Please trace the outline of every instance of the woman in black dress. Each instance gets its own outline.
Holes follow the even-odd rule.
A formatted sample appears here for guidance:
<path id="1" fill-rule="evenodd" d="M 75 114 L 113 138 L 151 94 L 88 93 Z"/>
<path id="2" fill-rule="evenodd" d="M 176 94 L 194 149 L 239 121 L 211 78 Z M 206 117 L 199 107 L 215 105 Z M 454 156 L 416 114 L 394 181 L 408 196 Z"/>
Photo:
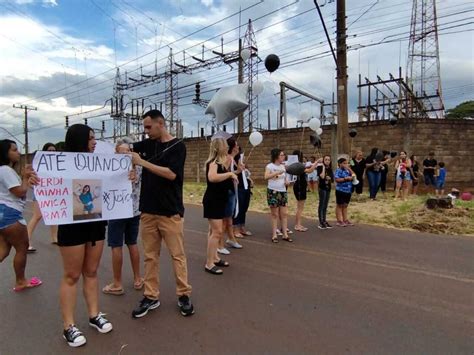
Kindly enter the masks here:
<path id="1" fill-rule="evenodd" d="M 229 191 L 234 189 L 234 181 L 238 181 L 237 177 L 234 173 L 229 171 L 227 155 L 228 146 L 226 140 L 218 138 L 211 141 L 209 158 L 206 163 L 206 175 L 207 187 L 203 199 L 203 204 L 204 218 L 207 218 L 209 223 L 209 229 L 207 251 L 207 258 L 205 267 L 205 271 L 215 275 L 220 275 L 224 272 L 218 267 L 226 267 L 230 264 L 219 258 L 217 252 L 219 241 L 222 237 L 223 233 L 223 220 L 225 216 L 225 211 L 228 201 Z"/>

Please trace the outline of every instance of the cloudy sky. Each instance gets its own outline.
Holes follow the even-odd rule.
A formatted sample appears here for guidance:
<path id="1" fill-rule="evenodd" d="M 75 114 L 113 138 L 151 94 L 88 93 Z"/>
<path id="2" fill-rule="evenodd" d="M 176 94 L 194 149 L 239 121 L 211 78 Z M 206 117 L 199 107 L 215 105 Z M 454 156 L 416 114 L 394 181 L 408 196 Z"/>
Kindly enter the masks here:
<path id="1" fill-rule="evenodd" d="M 263 126 L 267 126 L 267 112 L 269 108 L 274 126 L 278 107 L 278 82 L 284 81 L 303 89 L 329 102 L 335 87 L 334 64 L 313 1 L 305 0 L 93 0 L 0 0 L 0 138 L 12 135 L 22 142 L 22 110 L 12 108 L 12 104 L 25 104 L 37 107 L 37 111 L 29 111 L 30 150 L 36 149 L 48 141 L 56 142 L 64 139 L 64 117 L 71 114 L 70 123 L 82 122 L 87 116 L 89 126 L 99 129 L 105 120 L 106 136 L 113 135 L 113 123 L 107 115 L 110 110 L 107 102 L 112 96 L 117 67 L 121 68 L 121 80 L 165 72 L 168 53 L 172 47 L 176 63 L 188 65 L 196 62 L 191 56 L 208 59 L 216 56 L 211 51 L 221 51 L 221 37 L 225 53 L 237 51 L 239 35 L 243 37 L 249 18 L 253 22 L 259 57 L 263 59 L 273 52 L 281 58 L 281 68 L 271 75 L 265 69 L 263 62 L 258 64 L 259 80 L 266 86 L 259 98 L 259 119 Z M 350 118 L 355 119 L 358 98 L 357 79 L 359 73 L 373 81 L 397 73 L 400 65 L 405 76 L 412 0 L 347 0 L 349 99 Z M 442 84 L 445 106 L 449 108 L 474 97 L 474 4 L 468 0 L 437 0 Z M 196 135 L 198 124 L 210 128 L 203 107 L 192 104 L 195 82 L 201 81 L 202 98 L 210 99 L 217 88 L 237 82 L 237 66 L 220 65 L 215 68 L 178 75 L 179 116 L 183 121 L 185 136 Z M 145 105 L 164 104 L 165 80 L 143 88 L 126 91 L 126 99 L 147 96 Z M 288 93 L 290 99 L 288 105 L 289 125 L 294 126 L 304 110 L 315 115 L 319 109 L 317 104 Z M 331 38 L 335 37 L 335 2 L 319 0 Z"/>

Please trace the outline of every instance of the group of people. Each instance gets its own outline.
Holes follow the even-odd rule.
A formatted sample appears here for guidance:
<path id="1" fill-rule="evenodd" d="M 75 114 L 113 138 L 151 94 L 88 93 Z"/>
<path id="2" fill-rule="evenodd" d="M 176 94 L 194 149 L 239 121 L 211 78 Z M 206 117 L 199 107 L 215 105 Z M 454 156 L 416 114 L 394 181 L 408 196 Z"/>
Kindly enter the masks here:
<path id="1" fill-rule="evenodd" d="M 101 333 L 109 333 L 114 327 L 99 309 L 99 287 L 97 274 L 106 237 L 112 251 L 113 281 L 102 289 L 105 294 L 120 295 L 126 291 L 121 277 L 122 263 L 122 247 L 124 243 L 128 246 L 134 276 L 133 289 L 143 290 L 143 297 L 131 314 L 133 318 L 140 318 L 160 306 L 159 297 L 160 293 L 159 270 L 161 244 L 163 240 L 171 256 L 176 282 L 177 305 L 182 316 L 191 316 L 195 311 L 190 298 L 192 288 L 188 281 L 187 261 L 184 248 L 183 222 L 184 208 L 182 196 L 186 150 L 184 143 L 170 134 L 167 130 L 164 117 L 159 110 L 151 110 L 143 115 L 144 130 L 148 138 L 140 142 L 119 141 L 116 146 L 116 154 L 131 154 L 134 167 L 129 175 L 132 185 L 134 209 L 132 218 L 108 221 L 95 221 L 73 224 L 62 224 L 57 227 L 57 234 L 52 232 L 52 242 L 57 243 L 62 258 L 63 274 L 59 288 L 61 312 L 63 321 L 63 337 L 69 346 L 76 347 L 86 344 L 86 336 L 76 327 L 75 316 L 78 282 L 83 279 L 83 292 L 88 313 L 89 325 Z M 6 259 L 11 249 L 16 249 L 13 264 L 16 279 L 13 291 L 18 292 L 42 285 L 38 277 L 26 278 L 25 273 L 29 243 L 28 230 L 32 234 L 41 214 L 34 204 L 31 225 L 28 229 L 23 215 L 28 190 L 41 182 L 38 176 L 30 167 L 24 168 L 19 176 L 14 168 L 20 161 L 20 155 L 16 143 L 10 140 L 1 140 L 0 145 L 0 262 Z M 94 132 L 88 125 L 76 124 L 67 129 L 64 152 L 94 152 L 96 144 Z M 144 274 L 142 279 L 140 272 L 140 259 L 137 244 L 139 230 L 143 244 L 144 260 Z M 46 146 L 44 150 L 54 150 Z"/>
<path id="2" fill-rule="evenodd" d="M 401 197 L 405 200 L 410 193 L 416 194 L 420 177 L 420 165 L 415 155 L 408 156 L 407 151 L 401 151 L 397 159 L 396 153 L 387 151 L 381 151 L 377 148 L 373 148 L 368 156 L 364 158 L 362 151 L 357 151 L 350 162 L 351 167 L 357 177 L 359 184 L 354 187 L 354 191 L 359 195 L 363 193 L 364 178 L 366 175 L 369 186 L 369 195 L 370 199 L 375 200 L 379 190 L 385 193 L 387 190 L 387 177 L 391 165 L 394 169 L 395 185 L 394 184 L 395 198 Z M 423 179 L 428 189 L 432 188 L 437 195 L 443 195 L 446 178 L 446 168 L 444 162 L 437 162 L 434 158 L 434 153 L 430 152 L 428 156 L 423 162 L 422 169 Z"/>
<path id="3" fill-rule="evenodd" d="M 131 314 L 133 318 L 140 318 L 159 306 L 160 286 L 159 269 L 161 245 L 163 240 L 171 256 L 176 282 L 177 303 L 181 314 L 188 317 L 196 312 L 190 298 L 192 288 L 188 281 L 187 261 L 184 246 L 183 221 L 184 212 L 183 197 L 184 165 L 186 157 L 186 148 L 182 140 L 174 137 L 168 132 L 163 114 L 157 110 L 151 110 L 143 115 L 143 126 L 148 138 L 139 142 L 124 139 L 116 143 L 116 154 L 131 154 L 133 167 L 129 175 L 132 184 L 133 216 L 125 219 L 68 224 L 51 227 L 51 242 L 58 245 L 63 262 L 63 276 L 59 288 L 64 338 L 69 346 L 76 347 L 86 344 L 86 336 L 76 327 L 75 316 L 78 283 L 82 276 L 89 325 L 101 333 L 109 333 L 113 328 L 112 323 L 99 310 L 99 288 L 97 274 L 106 237 L 112 252 L 113 280 L 102 288 L 103 294 L 122 295 L 127 288 L 122 281 L 123 245 L 127 244 L 134 277 L 132 288 L 143 291 L 143 297 Z M 293 242 L 292 232 L 288 227 L 288 189 L 291 185 L 297 204 L 294 231 L 305 232 L 309 229 L 302 225 L 302 215 L 308 192 L 317 187 L 319 194 L 318 219 L 320 229 L 332 228 L 327 219 L 327 211 L 332 189 L 335 185 L 336 207 L 336 225 L 342 227 L 355 225 L 348 219 L 348 207 L 353 192 L 362 194 L 364 177 L 368 178 L 371 199 L 375 199 L 379 189 L 386 191 L 386 178 L 389 166 L 393 164 L 396 174 L 396 196 L 406 197 L 409 184 L 418 180 L 419 167 L 415 157 L 401 151 L 397 160 L 387 152 L 374 148 L 366 159 L 359 150 L 352 159 L 340 156 L 334 171 L 330 155 L 306 161 L 300 150 L 293 151 L 299 162 L 304 162 L 304 171 L 294 177 L 287 174 L 285 164 L 287 157 L 283 150 L 276 148 L 270 152 L 270 161 L 265 168 L 264 178 L 267 182 L 267 202 L 270 210 L 271 242 Z M 211 139 L 209 156 L 205 165 L 207 187 L 203 199 L 203 217 L 208 220 L 207 250 L 204 271 L 214 275 L 223 275 L 223 269 L 231 265 L 220 256 L 231 254 L 228 248 L 243 249 L 238 239 L 253 235 L 246 227 L 246 214 L 249 207 L 253 182 L 237 140 L 233 137 L 216 136 Z M 28 190 L 41 182 L 32 167 L 23 168 L 19 176 L 14 168 L 20 161 L 20 154 L 14 141 L 3 139 L 0 143 L 0 263 L 8 256 L 13 247 L 15 253 L 13 265 L 16 279 L 13 291 L 19 292 L 42 285 L 38 277 L 25 278 L 28 251 L 34 252 L 32 237 L 36 226 L 41 219 L 41 212 L 37 202 L 33 202 L 33 215 L 28 225 L 22 216 Z M 93 130 L 88 125 L 74 124 L 66 132 L 64 152 L 94 152 L 96 142 Z M 441 194 L 446 176 L 446 170 L 442 161 L 438 164 L 431 154 L 423 163 L 425 184 L 434 185 Z M 142 278 L 137 240 L 139 233 L 143 244 L 144 272 Z M 42 150 L 56 150 L 53 144 L 46 144 Z M 437 165 L 440 170 L 435 178 Z"/>

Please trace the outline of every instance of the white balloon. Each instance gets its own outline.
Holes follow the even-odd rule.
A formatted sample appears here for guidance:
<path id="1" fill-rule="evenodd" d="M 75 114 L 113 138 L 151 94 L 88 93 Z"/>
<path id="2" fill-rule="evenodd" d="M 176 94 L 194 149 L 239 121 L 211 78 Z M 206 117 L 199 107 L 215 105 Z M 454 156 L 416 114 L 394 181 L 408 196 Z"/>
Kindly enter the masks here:
<path id="1" fill-rule="evenodd" d="M 314 118 L 309 121 L 309 125 L 310 129 L 313 129 L 311 130 L 316 131 L 319 127 L 320 129 L 321 124 L 319 119 L 315 118 Z"/>
<path id="2" fill-rule="evenodd" d="M 304 121 L 308 120 L 310 116 L 310 115 L 309 111 L 305 110 L 301 111 L 300 115 L 300 119 Z"/>
<path id="3" fill-rule="evenodd" d="M 244 49 L 242 50 L 241 51 L 241 57 L 244 62 L 245 62 L 249 59 L 251 55 L 251 51 L 248 49 Z"/>
<path id="4" fill-rule="evenodd" d="M 253 82 L 252 91 L 253 95 L 260 95 L 264 90 L 264 86 L 262 82 L 258 81 L 257 80 L 254 84 Z"/>
<path id="5" fill-rule="evenodd" d="M 261 133 L 257 131 L 255 131 L 251 133 L 249 137 L 249 140 L 253 147 L 257 146 L 263 141 L 263 137 Z"/>
<path id="6" fill-rule="evenodd" d="M 247 84 L 237 84 L 219 89 L 214 95 L 210 101 L 206 109 L 205 114 L 210 114 L 215 116 L 217 124 L 223 124 L 235 118 L 241 113 L 243 113 L 248 106 L 247 96 L 248 90 Z"/>
<path id="7" fill-rule="evenodd" d="M 322 128 L 318 128 L 315 130 L 316 134 L 320 136 L 323 132 L 323 129 Z"/>

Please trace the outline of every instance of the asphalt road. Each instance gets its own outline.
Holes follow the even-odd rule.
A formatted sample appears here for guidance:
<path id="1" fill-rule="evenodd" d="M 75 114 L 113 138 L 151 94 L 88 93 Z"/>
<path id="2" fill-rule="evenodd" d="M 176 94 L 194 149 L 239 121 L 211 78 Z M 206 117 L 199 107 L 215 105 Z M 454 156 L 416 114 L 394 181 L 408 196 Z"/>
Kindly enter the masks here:
<path id="1" fill-rule="evenodd" d="M 162 252 L 161 281 L 161 306 L 140 320 L 131 319 L 131 311 L 141 298 L 141 293 L 133 289 L 128 258 L 124 264 L 126 292 L 123 296 L 100 295 L 101 309 L 113 323 L 114 331 L 104 335 L 89 327 L 83 299 L 79 297 L 76 318 L 88 341 L 84 348 L 70 349 L 62 338 L 62 325 L 58 301 L 58 287 L 62 272 L 58 248 L 50 244 L 47 228 L 40 226 L 35 237 L 36 254 L 29 257 L 27 271 L 29 276 L 39 276 L 45 283 L 38 288 L 16 294 L 11 291 L 13 282 L 12 257 L 0 265 L 0 354 L 62 354 L 69 352 L 84 354 L 210 354 L 242 353 L 247 354 L 339 354 L 343 353 L 390 354 L 474 354 L 474 239 L 466 237 L 438 236 L 365 226 L 359 226 L 320 231 L 313 221 L 307 221 L 309 232 L 294 234 L 295 243 L 271 244 L 268 215 L 249 213 L 247 224 L 255 235 L 243 241 L 244 249 L 234 251 L 226 258 L 231 264 L 223 276 L 210 275 L 203 270 L 206 246 L 207 221 L 203 219 L 200 206 L 187 206 L 185 225 L 185 240 L 196 314 L 188 319 L 180 316 L 176 303 L 174 278 L 166 249 Z M 101 287 L 111 280 L 111 254 L 108 247 L 104 252 L 99 273 Z"/>

